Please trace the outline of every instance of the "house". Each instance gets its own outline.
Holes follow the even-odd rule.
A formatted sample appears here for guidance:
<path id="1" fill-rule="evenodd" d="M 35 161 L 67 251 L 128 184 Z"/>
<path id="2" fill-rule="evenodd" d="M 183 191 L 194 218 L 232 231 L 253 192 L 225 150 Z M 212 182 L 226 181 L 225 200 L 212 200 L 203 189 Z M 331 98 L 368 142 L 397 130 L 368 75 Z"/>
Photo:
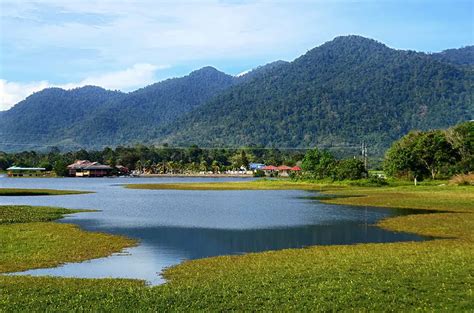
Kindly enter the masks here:
<path id="1" fill-rule="evenodd" d="M 127 167 L 120 165 L 116 165 L 115 167 L 118 173 L 118 175 L 129 175 L 130 173 L 129 167 L 128 169 Z"/>
<path id="2" fill-rule="evenodd" d="M 95 162 L 91 162 L 87 160 L 78 160 L 72 164 L 67 167 L 69 171 L 69 176 L 76 177 L 100 177 L 109 176 L 112 171 L 112 167 Z"/>
<path id="3" fill-rule="evenodd" d="M 285 177 L 289 176 L 291 172 L 297 172 L 303 170 L 298 166 L 290 167 L 285 165 L 281 165 L 277 167 L 272 165 L 268 165 L 261 168 L 265 173 L 267 175 L 272 176 L 276 173 L 278 173 L 278 176 L 282 176 Z"/>
<path id="4" fill-rule="evenodd" d="M 46 169 L 45 168 L 27 167 L 21 167 L 13 166 L 8 168 L 7 169 L 7 173 L 8 177 L 13 177 L 32 176 L 41 176 Z"/>
<path id="5" fill-rule="evenodd" d="M 253 171 L 260 170 L 262 170 L 263 167 L 265 167 L 265 164 L 259 163 L 249 163 L 249 169 Z"/>
<path id="6" fill-rule="evenodd" d="M 277 167 L 272 165 L 267 165 L 269 166 L 265 166 L 260 169 L 265 172 L 265 175 L 271 175 L 279 169 Z"/>
<path id="7" fill-rule="evenodd" d="M 289 172 L 291 171 L 291 167 L 284 165 L 282 165 L 277 167 L 277 170 L 279 174 L 279 176 L 283 176 L 285 177 L 289 176 Z"/>

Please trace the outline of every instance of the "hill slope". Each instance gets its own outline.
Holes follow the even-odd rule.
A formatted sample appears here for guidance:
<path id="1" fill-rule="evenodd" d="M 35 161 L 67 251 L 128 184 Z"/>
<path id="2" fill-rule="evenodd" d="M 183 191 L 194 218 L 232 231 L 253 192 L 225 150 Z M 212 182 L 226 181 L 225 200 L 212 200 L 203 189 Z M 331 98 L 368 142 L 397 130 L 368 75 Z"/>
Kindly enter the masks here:
<path id="1" fill-rule="evenodd" d="M 254 145 L 294 147 L 357 145 L 363 140 L 370 143 L 372 150 L 380 153 L 394 141 L 412 129 L 444 128 L 474 117 L 473 90 L 472 47 L 447 50 L 433 55 L 392 49 L 376 41 L 358 36 L 343 36 L 335 39 L 311 50 L 292 62 L 277 61 L 258 68 L 242 76 L 234 77 L 218 71 L 211 67 L 205 67 L 184 77 L 165 80 L 130 93 L 123 93 L 90 86 L 67 91 L 56 88 L 47 89 L 32 95 L 8 111 L 0 113 L 0 150 L 28 150 L 56 145 L 66 149 L 89 148 L 101 148 L 105 145 L 122 145 L 136 142 L 227 147 L 231 146 Z"/>
<path id="2" fill-rule="evenodd" d="M 466 66 L 474 66 L 474 46 L 466 46 L 466 47 L 455 49 L 448 49 L 438 53 L 432 54 L 434 58 L 440 61 L 446 62 L 457 65 Z"/>
<path id="3" fill-rule="evenodd" d="M 436 60 L 429 55 L 408 51 L 393 50 L 376 41 L 357 36 L 347 36 L 337 38 L 311 51 L 287 65 L 278 67 L 247 83 L 236 86 L 163 129 L 164 142 L 182 145 L 193 143 L 208 146 L 222 146 L 252 144 L 259 144 L 267 146 L 308 147 L 318 144 L 328 145 L 357 144 L 365 140 L 380 151 L 389 146 L 391 142 L 414 128 L 422 129 L 444 127 L 472 118 L 474 113 L 472 87 L 472 74 L 458 67 Z"/>
<path id="4" fill-rule="evenodd" d="M 211 67 L 206 67 L 191 73 L 185 77 L 170 79 L 146 87 L 127 94 L 119 92 L 107 91 L 98 87 L 86 87 L 70 90 L 52 88 L 37 92 L 0 115 L 0 133 L 3 137 L 9 139 L 0 143 L 0 150 L 17 150 L 43 148 L 47 145 L 55 145 L 67 149 L 72 149 L 85 147 L 92 148 L 99 148 L 106 145 L 126 144 L 135 141 L 144 141 L 152 136 L 154 129 L 163 123 L 172 121 L 186 112 L 205 102 L 218 93 L 229 87 L 237 81 L 234 77 L 218 71 Z"/>

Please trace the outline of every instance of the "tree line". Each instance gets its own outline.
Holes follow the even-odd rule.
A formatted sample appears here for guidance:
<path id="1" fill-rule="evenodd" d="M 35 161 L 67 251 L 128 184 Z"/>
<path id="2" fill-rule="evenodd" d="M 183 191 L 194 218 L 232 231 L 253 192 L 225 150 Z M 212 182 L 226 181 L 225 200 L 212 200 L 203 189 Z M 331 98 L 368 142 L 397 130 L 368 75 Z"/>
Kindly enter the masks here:
<path id="1" fill-rule="evenodd" d="M 26 151 L 17 153 L 0 152 L 0 169 L 4 170 L 11 166 L 42 167 L 61 176 L 67 175 L 67 165 L 77 160 L 86 160 L 95 161 L 112 166 L 122 165 L 132 170 L 153 174 L 177 174 L 191 172 L 223 172 L 229 170 L 236 170 L 242 167 L 248 168 L 251 162 L 275 165 L 301 166 L 304 172 L 298 178 L 307 179 L 355 180 L 369 177 L 367 169 L 362 159 L 358 157 L 339 159 L 329 151 L 316 148 L 309 150 L 291 150 L 257 147 L 246 147 L 238 149 L 213 149 L 201 148 L 195 145 L 185 148 L 178 148 L 167 146 L 139 145 L 125 147 L 120 145 L 114 149 L 109 147 L 102 150 L 80 150 L 61 153 L 59 149 L 54 147 L 47 152 Z M 474 121 L 459 124 L 446 130 L 412 131 L 397 141 L 386 151 L 383 168 L 386 175 L 394 178 L 415 180 L 448 178 L 456 174 L 464 174 L 474 171 Z"/>
<path id="2" fill-rule="evenodd" d="M 386 153 L 384 163 L 384 170 L 386 174 L 393 177 L 417 180 L 422 180 L 428 178 L 434 179 L 443 178 L 448 178 L 456 174 L 465 174 L 474 171 L 474 121 L 469 121 L 444 130 L 420 131 L 412 131 L 393 144 Z"/>

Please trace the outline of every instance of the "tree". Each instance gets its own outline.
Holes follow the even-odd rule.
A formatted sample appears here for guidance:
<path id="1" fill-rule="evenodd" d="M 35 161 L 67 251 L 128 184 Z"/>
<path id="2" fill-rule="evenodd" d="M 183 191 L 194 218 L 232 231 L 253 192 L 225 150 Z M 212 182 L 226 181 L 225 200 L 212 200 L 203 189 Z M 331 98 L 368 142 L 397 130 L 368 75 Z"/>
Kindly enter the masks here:
<path id="1" fill-rule="evenodd" d="M 231 161 L 234 168 L 239 168 L 242 166 L 246 168 L 248 168 L 249 164 L 251 160 L 250 158 L 252 158 L 253 159 L 251 155 L 248 156 L 245 150 L 241 150 L 240 152 L 236 152 L 231 158 Z"/>
<path id="2" fill-rule="evenodd" d="M 55 163 L 53 169 L 57 176 L 68 176 L 68 173 L 67 164 L 64 160 L 60 158 Z"/>
<path id="3" fill-rule="evenodd" d="M 332 176 L 335 164 L 335 159 L 333 155 L 327 151 L 324 150 L 322 151 L 317 148 L 311 149 L 313 150 L 308 150 L 304 157 L 302 164 L 302 168 L 305 172 L 309 174 L 314 178 L 318 179 L 322 179 L 327 178 Z"/>
<path id="4" fill-rule="evenodd" d="M 432 179 L 435 179 L 442 168 L 447 165 L 453 165 L 456 161 L 457 157 L 457 153 L 453 148 L 442 131 L 438 130 L 422 133 L 415 146 L 415 152 L 421 163 L 430 173 Z"/>
<path id="5" fill-rule="evenodd" d="M 446 130 L 445 134 L 448 141 L 453 148 L 457 150 L 460 158 L 458 162 L 456 163 L 454 171 L 456 173 L 466 173 L 474 171 L 474 124 L 473 120 L 468 122 L 462 123 Z"/>
<path id="6" fill-rule="evenodd" d="M 384 162 L 384 170 L 389 176 L 400 177 L 410 177 L 416 179 L 422 179 L 428 177 L 435 179 L 439 173 L 443 168 L 454 164 L 458 157 L 458 153 L 448 141 L 443 131 L 437 130 L 426 132 L 411 132 L 393 144 L 386 154 Z"/>
<path id="7" fill-rule="evenodd" d="M 350 159 L 345 159 L 338 162 L 335 171 L 335 178 L 339 180 L 349 179 L 350 180 L 354 180 L 361 179 L 367 176 L 367 172 L 363 161 L 355 158 Z"/>

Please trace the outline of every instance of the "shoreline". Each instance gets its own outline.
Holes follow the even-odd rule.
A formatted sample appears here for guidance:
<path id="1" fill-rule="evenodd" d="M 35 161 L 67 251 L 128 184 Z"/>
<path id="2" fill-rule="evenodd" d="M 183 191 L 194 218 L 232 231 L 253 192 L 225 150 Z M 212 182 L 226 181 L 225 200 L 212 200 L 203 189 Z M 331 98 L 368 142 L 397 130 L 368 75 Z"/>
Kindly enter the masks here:
<path id="1" fill-rule="evenodd" d="M 174 178 L 172 177 L 177 177 L 204 178 L 252 178 L 255 176 L 248 174 L 142 174 L 134 176 L 130 176 L 128 177 L 135 178 L 133 177 L 140 178 L 154 178 L 167 177 Z"/>

